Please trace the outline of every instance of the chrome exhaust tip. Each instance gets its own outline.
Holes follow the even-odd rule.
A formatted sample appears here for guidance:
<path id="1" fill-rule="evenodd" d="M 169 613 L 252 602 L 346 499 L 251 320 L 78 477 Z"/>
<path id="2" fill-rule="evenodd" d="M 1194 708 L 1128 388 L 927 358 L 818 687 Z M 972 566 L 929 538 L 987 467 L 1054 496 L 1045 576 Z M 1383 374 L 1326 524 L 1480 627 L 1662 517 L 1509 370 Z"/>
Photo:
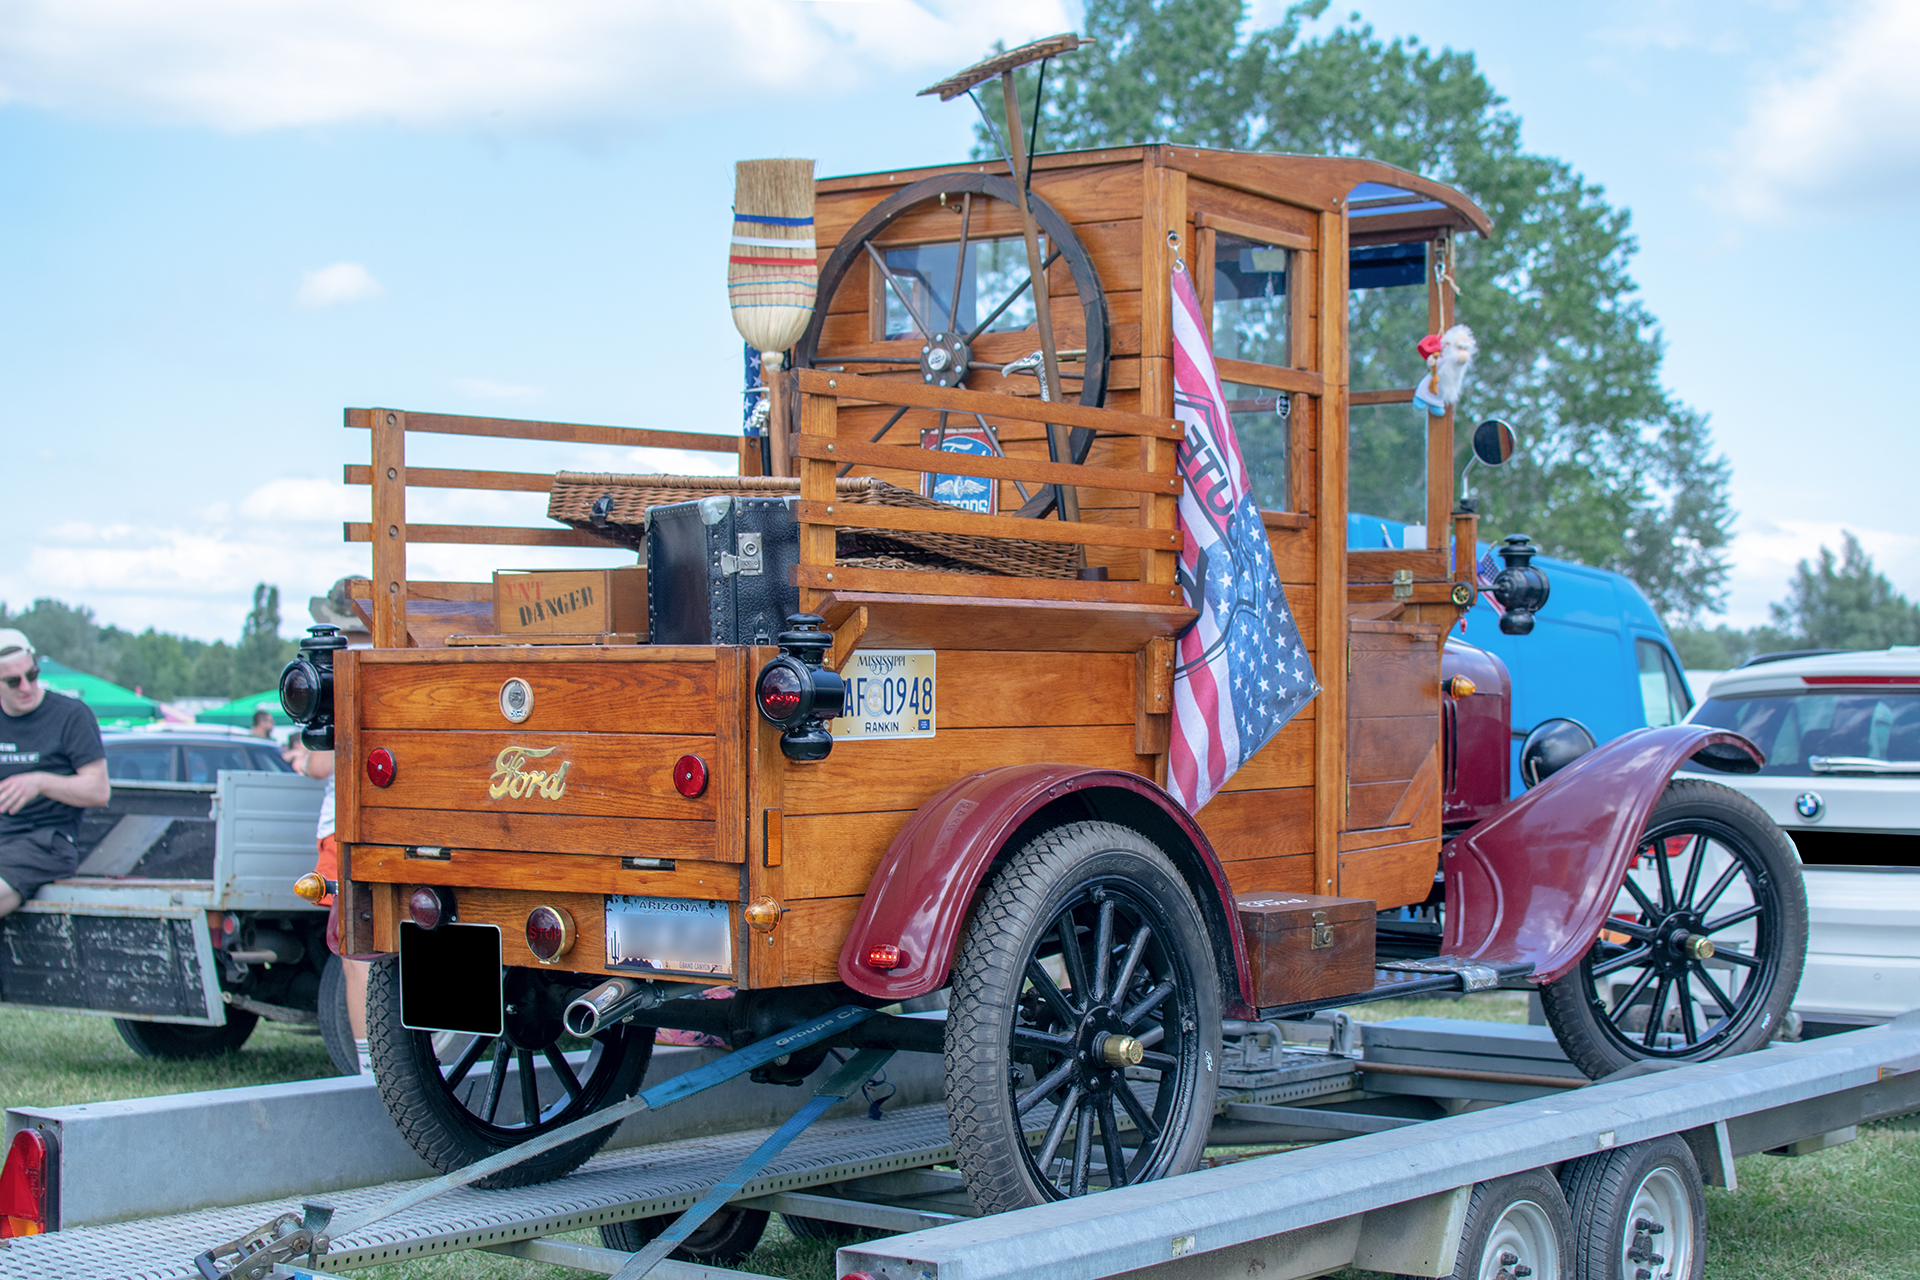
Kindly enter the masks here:
<path id="1" fill-rule="evenodd" d="M 642 1008 L 657 1001 L 649 986 L 636 980 L 612 977 L 569 1003 L 563 1014 L 563 1023 L 568 1033 L 581 1038 L 590 1038 Z"/>

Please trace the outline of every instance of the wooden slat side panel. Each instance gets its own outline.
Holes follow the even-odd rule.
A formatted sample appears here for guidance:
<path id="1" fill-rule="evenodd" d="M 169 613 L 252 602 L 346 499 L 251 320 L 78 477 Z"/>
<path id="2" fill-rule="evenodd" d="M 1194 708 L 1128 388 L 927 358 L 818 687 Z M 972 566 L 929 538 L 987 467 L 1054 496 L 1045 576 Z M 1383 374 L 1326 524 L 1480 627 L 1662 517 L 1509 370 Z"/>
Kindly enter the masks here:
<path id="1" fill-rule="evenodd" d="M 484 811 L 370 807 L 360 811 L 362 839 L 369 842 L 539 854 L 581 854 L 603 858 L 646 857 L 710 860 L 713 856 L 716 826 L 712 820 L 655 819 L 639 822 L 628 818 Z M 725 861 L 740 861 L 738 854 Z"/>
<path id="2" fill-rule="evenodd" d="M 1343 852 L 1339 855 L 1341 896 L 1374 899 L 1381 910 L 1424 902 L 1429 895 L 1440 856 L 1440 840 L 1436 837 L 1361 851 Z"/>
<path id="3" fill-rule="evenodd" d="M 716 817 L 713 788 L 698 798 L 683 797 L 672 787 L 671 770 L 680 755 L 691 753 L 713 760 L 716 743 L 711 735 L 534 734 L 506 732 L 447 732 L 387 731 L 365 736 L 365 748 L 387 747 L 398 762 L 395 782 L 385 789 L 364 788 L 361 802 L 367 808 L 424 809 L 712 821 Z M 526 782 L 514 783 L 513 774 L 546 773 L 550 791 L 562 764 L 567 770 L 555 797 Z M 521 792 L 489 795 L 496 781 Z M 549 751 L 545 756 L 514 757 L 514 750 Z"/>
<path id="4" fill-rule="evenodd" d="M 909 809 L 884 812 L 805 815 L 785 819 L 783 839 L 791 853 L 785 864 L 787 892 L 797 897 L 831 897 L 864 894 L 889 845 L 913 814 Z"/>
<path id="5" fill-rule="evenodd" d="M 505 662 L 485 666 L 369 664 L 361 687 L 359 724 L 368 730 L 465 730 L 528 733 L 629 733 L 638 730 L 675 734 L 711 734 L 715 729 L 716 670 L 712 661 L 636 664 L 587 661 L 548 662 L 520 667 Z M 504 683 L 515 676 L 526 680 L 534 695 L 530 717 L 519 726 L 509 724 L 500 711 L 499 692 Z"/>
<path id="6" fill-rule="evenodd" d="M 606 893 L 734 901 L 741 895 L 741 869 L 705 861 L 678 865 L 673 871 L 624 869 L 614 858 L 558 853 L 530 857 L 518 850 L 455 848 L 446 861 L 407 858 L 402 847 L 365 843 L 355 849 L 355 873 L 366 880 L 394 884 L 486 888 L 509 884 L 536 891 Z"/>
<path id="7" fill-rule="evenodd" d="M 1399 782 L 1403 785 L 1413 777 L 1438 743 L 1439 716 L 1412 716 L 1354 719 L 1349 721 L 1351 777 L 1357 792 L 1362 783 Z M 1347 824 L 1351 829 L 1379 824 L 1359 822 L 1357 818 Z"/>
<path id="8" fill-rule="evenodd" d="M 1230 231 L 1243 234 L 1255 228 L 1279 230 L 1306 241 L 1305 247 L 1311 247 L 1319 230 L 1318 216 L 1313 210 L 1220 185 L 1189 174 L 1188 183 L 1188 202 L 1195 210 L 1223 215 L 1227 218 L 1253 225 L 1249 227 L 1227 227 Z"/>
<path id="9" fill-rule="evenodd" d="M 838 958 L 861 902 L 859 897 L 783 900 L 786 910 L 779 925 L 771 935 L 756 935 L 749 944 L 755 952 L 753 964 L 757 969 L 760 951 L 775 952 L 782 985 L 791 986 L 838 981 Z"/>
<path id="10" fill-rule="evenodd" d="M 1222 792 L 1214 797 L 1197 816 L 1222 863 L 1311 853 L 1314 848 L 1314 832 L 1312 820 L 1313 788 L 1299 787 L 1276 790 Z"/>
<path id="11" fill-rule="evenodd" d="M 1313 783 L 1314 728 L 1312 719 L 1296 719 L 1288 723 L 1273 739 L 1229 777 L 1223 788 L 1228 791 L 1248 791 L 1281 788 L 1311 787 Z"/>
<path id="12" fill-rule="evenodd" d="M 1314 876 L 1314 860 L 1310 853 L 1271 858 L 1255 858 L 1226 862 L 1224 866 L 1231 890 L 1237 894 L 1256 892 L 1311 893 Z"/>
<path id="13" fill-rule="evenodd" d="M 785 783 L 787 824 L 793 824 L 797 815 L 915 809 L 956 779 L 970 772 L 1023 763 L 1061 762 L 1148 774 L 1152 757 L 1140 757 L 1133 751 L 1134 731 L 1130 722 L 1114 726 L 943 730 L 933 739 L 838 741 L 825 763 L 790 768 Z"/>
<path id="14" fill-rule="evenodd" d="M 1134 664 L 1131 654 L 1010 653 L 976 650 L 940 650 L 936 656 L 941 704 L 935 711 L 940 734 L 957 729 L 1019 727 L 1043 718 L 1056 724 L 1130 725 L 1134 722 Z M 965 639 L 964 631 L 952 638 Z"/>

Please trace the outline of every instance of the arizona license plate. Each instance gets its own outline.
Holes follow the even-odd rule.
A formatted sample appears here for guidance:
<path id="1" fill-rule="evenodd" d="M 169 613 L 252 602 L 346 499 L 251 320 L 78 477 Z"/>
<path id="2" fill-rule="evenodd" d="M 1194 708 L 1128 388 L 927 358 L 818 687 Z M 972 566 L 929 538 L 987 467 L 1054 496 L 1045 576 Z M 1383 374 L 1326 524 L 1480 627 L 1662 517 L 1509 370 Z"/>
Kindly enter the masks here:
<path id="1" fill-rule="evenodd" d="M 729 975 L 733 972 L 729 914 L 726 902 L 609 894 L 605 900 L 607 967 L 704 975 Z"/>
<path id="2" fill-rule="evenodd" d="M 836 741 L 845 740 L 893 738 L 930 738 L 936 736 L 936 656 L 934 651 L 856 651 L 841 665 L 840 672 L 846 686 L 846 714 L 831 721 L 829 728 Z"/>

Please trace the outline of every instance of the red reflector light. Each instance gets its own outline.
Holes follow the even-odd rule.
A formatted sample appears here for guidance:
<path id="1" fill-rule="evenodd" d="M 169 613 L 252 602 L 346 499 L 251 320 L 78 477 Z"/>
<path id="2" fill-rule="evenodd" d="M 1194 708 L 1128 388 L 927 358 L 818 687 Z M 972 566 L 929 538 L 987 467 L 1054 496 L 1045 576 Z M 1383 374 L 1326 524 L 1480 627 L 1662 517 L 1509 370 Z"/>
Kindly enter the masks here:
<path id="1" fill-rule="evenodd" d="M 676 790 L 687 799 L 696 798 L 703 794 L 708 782 L 708 770 L 703 760 L 696 755 L 688 754 L 678 758 L 673 769 L 673 782 Z"/>
<path id="2" fill-rule="evenodd" d="M 430 931 L 449 921 L 454 915 L 451 895 L 443 890 L 424 886 L 414 890 L 408 900 L 408 914 L 412 922 L 421 928 Z"/>
<path id="3" fill-rule="evenodd" d="M 873 944 L 867 948 L 864 959 L 867 967 L 884 972 L 900 968 L 906 965 L 908 957 L 900 947 L 890 944 Z"/>
<path id="4" fill-rule="evenodd" d="M 45 1233 L 48 1229 L 50 1143 L 46 1136 L 37 1130 L 23 1129 L 14 1136 L 0 1174 L 0 1238 L 14 1238 Z"/>
<path id="5" fill-rule="evenodd" d="M 366 773 L 369 780 L 373 785 L 384 788 L 389 786 L 394 782 L 397 772 L 397 763 L 392 753 L 387 748 L 374 748 L 369 754 L 366 761 Z"/>
<path id="6" fill-rule="evenodd" d="M 771 665 L 762 673 L 757 686 L 757 697 L 763 713 L 771 720 L 784 721 L 793 716 L 800 707 L 803 695 L 803 684 L 799 676 L 787 666 Z"/>

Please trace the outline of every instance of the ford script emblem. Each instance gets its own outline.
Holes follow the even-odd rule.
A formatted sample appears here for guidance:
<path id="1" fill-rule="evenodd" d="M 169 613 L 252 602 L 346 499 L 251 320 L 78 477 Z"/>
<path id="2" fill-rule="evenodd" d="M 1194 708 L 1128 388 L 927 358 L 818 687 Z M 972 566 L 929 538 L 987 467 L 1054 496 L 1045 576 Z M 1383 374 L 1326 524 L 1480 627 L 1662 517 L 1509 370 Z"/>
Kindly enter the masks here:
<path id="1" fill-rule="evenodd" d="M 509 721 L 516 724 L 523 722 L 530 716 L 533 705 L 533 692 L 529 684 L 523 679 L 517 677 L 507 680 L 500 689 L 499 703 L 502 714 Z"/>
<path id="2" fill-rule="evenodd" d="M 1808 820 L 1814 820 L 1820 817 L 1824 809 L 1824 803 L 1821 797 L 1816 793 L 1810 791 L 1800 794 L 1795 801 L 1795 808 L 1801 817 Z"/>

